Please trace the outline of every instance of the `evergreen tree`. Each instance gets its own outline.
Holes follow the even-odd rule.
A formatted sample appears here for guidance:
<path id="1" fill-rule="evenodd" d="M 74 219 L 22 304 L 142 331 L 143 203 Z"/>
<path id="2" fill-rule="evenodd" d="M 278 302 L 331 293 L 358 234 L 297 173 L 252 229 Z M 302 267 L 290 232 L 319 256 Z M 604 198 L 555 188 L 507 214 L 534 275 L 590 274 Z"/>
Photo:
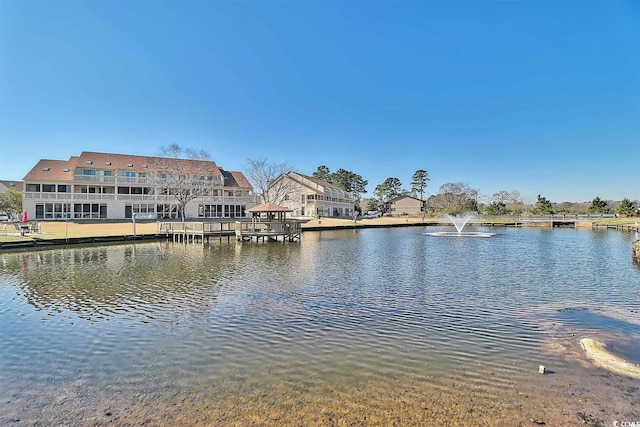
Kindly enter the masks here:
<path id="1" fill-rule="evenodd" d="M 595 197 L 592 201 L 592 203 L 588 210 L 590 214 L 591 213 L 597 213 L 602 214 L 609 213 L 609 208 L 607 207 L 607 203 L 605 200 L 601 200 L 599 197 Z"/>
<path id="2" fill-rule="evenodd" d="M 328 167 L 324 165 L 320 165 L 322 166 L 318 166 L 317 170 L 312 174 L 312 177 L 331 183 L 331 173 Z"/>
<path id="3" fill-rule="evenodd" d="M 628 198 L 624 198 L 618 206 L 617 208 L 617 212 L 619 215 L 626 216 L 634 216 L 637 210 L 637 207 L 635 203 L 630 201 Z"/>
<path id="4" fill-rule="evenodd" d="M 537 198 L 537 202 L 535 203 L 535 207 L 532 211 L 536 214 L 553 214 L 554 212 L 553 206 L 552 206 L 551 202 L 544 197 L 538 194 Z"/>
<path id="5" fill-rule="evenodd" d="M 419 193 L 420 197 L 419 198 L 422 203 L 421 209 L 422 213 L 422 218 L 424 221 L 425 210 L 425 206 L 423 198 L 424 190 L 427 186 L 427 183 L 430 179 L 426 170 L 417 170 L 413 175 L 411 184 L 412 192 Z"/>

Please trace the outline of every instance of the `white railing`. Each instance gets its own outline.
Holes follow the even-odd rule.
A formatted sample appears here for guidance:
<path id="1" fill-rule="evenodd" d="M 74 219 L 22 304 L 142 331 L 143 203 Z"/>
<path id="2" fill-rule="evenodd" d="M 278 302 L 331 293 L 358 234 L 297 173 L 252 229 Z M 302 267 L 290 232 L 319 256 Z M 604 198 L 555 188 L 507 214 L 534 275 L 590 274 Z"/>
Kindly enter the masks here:
<path id="1" fill-rule="evenodd" d="M 88 175 L 73 175 L 73 183 L 107 183 L 112 184 L 116 182 L 116 176 L 110 176 Z"/>
<path id="2" fill-rule="evenodd" d="M 85 193 L 75 193 L 72 199 L 75 200 L 115 200 L 115 195 L 113 194 L 86 193 Z"/>
<path id="3" fill-rule="evenodd" d="M 588 220 L 592 219 L 615 218 L 617 214 L 542 214 L 538 215 L 530 214 L 523 214 L 519 215 L 478 215 L 476 219 L 480 220 L 487 219 L 511 219 L 521 221 L 519 220 L 542 221 L 549 221 L 553 220 L 557 221 L 566 220 Z M 472 218 L 471 222 L 473 222 Z"/>
<path id="4" fill-rule="evenodd" d="M 68 200 L 72 199 L 72 193 L 25 193 L 25 199 L 32 199 L 53 200 Z"/>
<path id="5" fill-rule="evenodd" d="M 119 194 L 118 196 L 118 200 L 143 201 L 153 201 L 157 198 L 153 195 L 127 195 Z"/>
<path id="6" fill-rule="evenodd" d="M 160 203 L 176 203 L 176 196 L 168 195 L 157 195 L 151 194 L 139 195 L 106 193 L 48 193 L 26 192 L 24 194 L 25 199 L 44 200 L 65 200 L 69 201 L 76 200 L 111 200 L 134 201 L 154 201 Z M 248 197 L 220 196 L 204 196 L 193 199 L 192 203 L 217 204 L 248 204 Z"/>
<path id="7" fill-rule="evenodd" d="M 237 203 L 242 203 L 249 204 L 250 198 L 246 196 L 205 196 L 201 196 L 194 199 L 195 201 L 210 204 L 216 204 Z"/>
<path id="8" fill-rule="evenodd" d="M 135 184 L 146 185 L 151 183 L 150 179 L 146 177 L 132 177 L 118 176 L 116 180 L 116 183 L 120 185 L 121 184 Z"/>

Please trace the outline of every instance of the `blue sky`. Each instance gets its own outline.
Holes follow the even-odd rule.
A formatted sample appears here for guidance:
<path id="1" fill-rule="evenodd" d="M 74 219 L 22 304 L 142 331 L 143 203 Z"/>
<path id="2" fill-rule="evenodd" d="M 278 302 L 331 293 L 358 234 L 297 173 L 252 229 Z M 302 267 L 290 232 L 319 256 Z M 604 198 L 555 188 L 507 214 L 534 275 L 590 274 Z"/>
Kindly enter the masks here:
<path id="1" fill-rule="evenodd" d="M 288 162 L 299 172 L 310 174 L 320 165 L 351 170 L 369 181 L 369 194 L 388 177 L 398 177 L 408 189 L 414 171 L 425 168 L 432 177 L 426 192 L 434 195 L 443 183 L 463 181 L 487 197 L 500 190 L 518 190 L 527 201 L 534 202 L 538 193 L 555 202 L 601 199 L 640 199 L 640 2 L 636 1 L 343 1 L 302 1 L 0 0 L 0 179 L 22 179 L 39 158 L 64 159 L 88 150 L 157 156 L 161 146 L 176 143 L 186 148 L 205 149 L 223 169 L 244 170 L 248 159 L 266 158 L 275 163 Z"/>

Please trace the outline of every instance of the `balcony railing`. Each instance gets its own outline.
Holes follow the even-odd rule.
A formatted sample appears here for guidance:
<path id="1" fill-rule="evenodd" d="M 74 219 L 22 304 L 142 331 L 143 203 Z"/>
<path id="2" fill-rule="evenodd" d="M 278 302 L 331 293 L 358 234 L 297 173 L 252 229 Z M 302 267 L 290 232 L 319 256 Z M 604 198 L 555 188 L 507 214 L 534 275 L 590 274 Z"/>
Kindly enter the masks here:
<path id="1" fill-rule="evenodd" d="M 176 196 L 166 195 L 144 194 L 145 195 L 129 194 L 99 193 L 50 193 L 24 192 L 25 199 L 42 200 L 65 200 L 69 201 L 78 200 L 103 200 L 136 201 L 151 201 L 159 203 L 176 203 Z M 251 204 L 248 196 L 241 197 L 229 196 L 204 196 L 195 198 L 192 202 L 204 204 Z"/>
<path id="2" fill-rule="evenodd" d="M 90 193 L 75 193 L 73 196 L 73 200 L 115 200 L 115 194 L 110 194 Z"/>
<path id="3" fill-rule="evenodd" d="M 29 199 L 52 200 L 69 200 L 73 197 L 71 193 L 39 193 L 25 192 L 25 199 Z"/>
<path id="4" fill-rule="evenodd" d="M 116 182 L 116 176 L 107 176 L 85 175 L 73 175 L 73 183 L 105 183 L 112 184 Z"/>
<path id="5" fill-rule="evenodd" d="M 117 199 L 119 200 L 128 201 L 152 201 L 157 200 L 155 196 L 153 195 L 127 195 L 119 194 Z"/>

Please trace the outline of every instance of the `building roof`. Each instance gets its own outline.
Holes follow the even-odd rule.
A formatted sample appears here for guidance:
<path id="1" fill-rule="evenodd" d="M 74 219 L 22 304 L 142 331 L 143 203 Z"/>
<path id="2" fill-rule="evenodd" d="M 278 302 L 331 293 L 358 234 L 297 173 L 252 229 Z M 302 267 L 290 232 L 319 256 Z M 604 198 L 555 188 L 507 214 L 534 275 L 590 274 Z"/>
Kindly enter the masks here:
<path id="1" fill-rule="evenodd" d="M 41 159 L 24 178 L 24 182 L 43 181 L 71 181 L 74 168 L 79 157 L 71 157 L 68 161 L 60 160 Z"/>
<path id="2" fill-rule="evenodd" d="M 275 181 L 283 179 L 286 177 L 295 182 L 299 185 L 304 187 L 315 193 L 320 195 L 324 194 L 324 189 L 329 189 L 334 191 L 338 191 L 346 194 L 350 194 L 348 192 L 326 181 L 308 176 L 294 171 L 290 171 L 286 173 L 279 176 Z M 322 187 L 322 191 L 320 188 L 317 187 Z M 312 184 L 308 183 L 311 182 Z"/>
<path id="3" fill-rule="evenodd" d="M 286 207 L 281 206 L 273 203 L 265 203 L 246 210 L 249 212 L 292 212 L 292 210 Z"/>
<path id="4" fill-rule="evenodd" d="M 335 190 L 339 191 L 346 192 L 345 190 L 338 187 L 326 181 L 310 176 L 297 172 L 293 172 L 300 176 L 313 182 L 318 185 Z"/>
<path id="5" fill-rule="evenodd" d="M 220 168 L 222 174 L 224 179 L 224 187 L 237 187 L 247 189 L 251 189 L 253 188 L 249 181 L 246 178 L 242 172 L 232 171 L 227 171 Z"/>
<path id="6" fill-rule="evenodd" d="M 200 170 L 217 177 L 222 174 L 215 162 L 210 160 L 200 160 L 182 159 L 154 156 L 145 156 L 122 154 L 91 152 L 82 152 L 77 162 L 77 166 L 86 168 L 128 170 L 140 172 L 151 171 L 157 171 L 169 167 L 169 169 L 180 168 Z"/>
<path id="7" fill-rule="evenodd" d="M 1 180 L 0 181 L 0 187 L 4 186 L 5 187 L 9 190 L 9 189 L 13 189 L 17 191 L 22 192 L 24 188 L 23 182 L 21 181 Z"/>
<path id="8" fill-rule="evenodd" d="M 218 167 L 214 161 L 204 160 L 177 159 L 164 157 L 92 152 L 85 151 L 78 156 L 73 156 L 68 160 L 57 160 L 43 159 L 38 162 L 24 178 L 24 182 L 38 182 L 42 181 L 59 182 L 72 182 L 74 169 L 78 168 L 108 170 L 128 170 L 136 172 L 156 172 L 164 169 L 173 170 L 177 168 L 192 172 L 201 171 L 203 175 L 212 176 L 223 176 L 225 187 L 236 187 L 250 190 L 254 188 L 242 172 L 230 171 L 225 171 Z"/>

